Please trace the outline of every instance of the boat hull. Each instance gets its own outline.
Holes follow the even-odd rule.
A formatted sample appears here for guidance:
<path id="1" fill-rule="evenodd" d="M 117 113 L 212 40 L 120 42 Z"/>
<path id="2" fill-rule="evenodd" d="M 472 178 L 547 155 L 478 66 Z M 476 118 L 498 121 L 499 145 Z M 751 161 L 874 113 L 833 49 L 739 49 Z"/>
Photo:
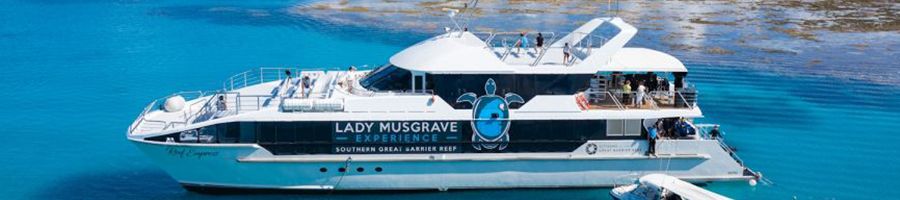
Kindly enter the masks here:
<path id="1" fill-rule="evenodd" d="M 254 144 L 186 144 L 155 142 L 133 139 L 135 144 L 181 184 L 192 191 L 213 191 L 217 192 L 233 190 L 281 191 L 288 190 L 325 191 L 432 190 L 533 188 L 571 188 L 612 187 L 633 182 L 636 178 L 648 173 L 665 173 L 693 182 L 743 180 L 751 178 L 742 174 L 743 168 L 730 157 L 718 145 L 699 143 L 716 141 L 685 141 L 681 144 L 672 143 L 670 148 L 662 145 L 657 148 L 660 153 L 672 151 L 657 157 L 631 154 L 627 155 L 587 155 L 583 153 L 560 153 L 544 154 L 536 153 L 460 154 L 368 155 L 364 154 L 346 155 L 273 156 L 264 149 Z M 680 145 L 695 145 L 689 149 L 695 154 L 684 153 L 688 148 L 679 148 Z"/>

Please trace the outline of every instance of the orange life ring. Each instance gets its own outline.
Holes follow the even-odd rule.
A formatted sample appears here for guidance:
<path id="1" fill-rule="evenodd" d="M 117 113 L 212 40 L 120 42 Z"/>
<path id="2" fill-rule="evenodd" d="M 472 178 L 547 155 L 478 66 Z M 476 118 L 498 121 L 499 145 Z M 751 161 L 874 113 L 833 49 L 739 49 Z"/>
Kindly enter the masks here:
<path id="1" fill-rule="evenodd" d="M 576 96 L 576 102 L 581 110 L 588 110 L 590 107 L 588 102 L 584 94 L 585 93 L 578 93 Z"/>

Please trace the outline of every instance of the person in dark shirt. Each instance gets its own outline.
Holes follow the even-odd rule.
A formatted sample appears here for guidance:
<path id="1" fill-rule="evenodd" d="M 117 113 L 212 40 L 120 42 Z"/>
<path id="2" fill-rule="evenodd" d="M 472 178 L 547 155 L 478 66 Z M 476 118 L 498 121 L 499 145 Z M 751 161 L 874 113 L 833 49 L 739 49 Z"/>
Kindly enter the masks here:
<path id="1" fill-rule="evenodd" d="M 711 139 L 717 139 L 721 133 L 720 133 L 719 129 L 719 125 L 715 125 L 713 129 L 709 132 Z"/>
<path id="2" fill-rule="evenodd" d="M 227 110 L 227 104 L 224 95 L 220 95 L 219 97 L 218 95 L 218 99 L 216 103 L 216 106 L 219 111 L 223 111 Z"/>
<path id="3" fill-rule="evenodd" d="M 536 39 L 535 52 L 539 52 L 541 51 L 543 47 L 544 39 L 541 33 L 539 32 L 537 37 Z"/>

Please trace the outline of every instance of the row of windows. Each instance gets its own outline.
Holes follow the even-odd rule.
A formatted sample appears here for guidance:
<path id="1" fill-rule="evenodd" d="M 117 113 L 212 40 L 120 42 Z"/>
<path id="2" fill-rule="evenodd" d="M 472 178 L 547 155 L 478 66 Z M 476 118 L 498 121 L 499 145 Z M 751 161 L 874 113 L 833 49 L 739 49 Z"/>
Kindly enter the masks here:
<path id="1" fill-rule="evenodd" d="M 461 95 L 467 92 L 473 92 L 479 95 L 485 95 L 484 86 L 488 79 L 493 79 L 496 84 L 496 90 L 495 94 L 501 96 L 509 92 L 515 93 L 521 96 L 527 101 L 536 95 L 563 95 L 574 94 L 589 87 L 589 80 L 592 74 L 569 74 L 565 75 L 553 74 L 506 74 L 502 75 L 436 75 L 432 78 L 435 83 L 434 90 L 440 97 L 458 109 L 463 109 L 470 108 L 470 104 L 460 103 L 456 103 L 454 100 Z M 511 105 L 511 107 L 515 108 L 522 105 Z"/>
<path id="2" fill-rule="evenodd" d="M 334 122 L 233 122 L 204 127 L 199 129 L 186 131 L 147 139 L 157 141 L 170 141 L 186 143 L 251 143 L 258 144 L 279 155 L 296 154 L 313 154 L 330 153 L 336 145 L 348 145 L 333 143 L 333 131 Z M 600 120 L 524 120 L 513 121 L 509 129 L 510 139 L 508 147 L 504 152 L 546 152 L 571 151 L 587 140 L 618 139 L 639 136 L 641 132 L 628 131 L 630 127 L 639 126 L 640 121 Z M 461 122 L 460 133 L 462 137 L 458 142 L 430 143 L 436 145 L 459 145 L 462 151 L 473 151 L 471 138 L 473 133 L 467 122 Z M 364 145 L 376 145 L 374 144 L 360 144 Z"/>
<path id="3" fill-rule="evenodd" d="M 592 74 L 496 74 L 490 75 L 468 74 L 437 75 L 425 74 L 424 81 L 422 76 L 413 76 L 410 71 L 393 65 L 385 65 L 374 70 L 359 82 L 362 86 L 373 91 L 394 91 L 401 90 L 406 91 L 412 89 L 413 78 L 415 78 L 416 89 L 423 89 L 420 85 L 424 82 L 426 90 L 433 90 L 440 96 L 452 104 L 456 104 L 455 101 L 448 101 L 455 99 L 460 95 L 467 92 L 473 92 L 480 95 L 485 94 L 484 85 L 488 79 L 494 79 L 497 85 L 497 94 L 503 94 L 509 92 L 517 93 L 527 100 L 536 95 L 556 95 L 573 94 L 589 87 L 589 80 Z M 467 108 L 462 104 L 457 104 L 455 108 Z"/>
<path id="4" fill-rule="evenodd" d="M 261 144 L 282 143 L 331 143 L 330 133 L 330 126 L 325 123 L 295 123 L 287 122 L 283 123 L 273 122 L 236 122 L 214 125 L 200 128 L 195 137 L 193 131 L 187 131 L 180 133 L 178 142 L 230 143 L 257 143 Z"/>

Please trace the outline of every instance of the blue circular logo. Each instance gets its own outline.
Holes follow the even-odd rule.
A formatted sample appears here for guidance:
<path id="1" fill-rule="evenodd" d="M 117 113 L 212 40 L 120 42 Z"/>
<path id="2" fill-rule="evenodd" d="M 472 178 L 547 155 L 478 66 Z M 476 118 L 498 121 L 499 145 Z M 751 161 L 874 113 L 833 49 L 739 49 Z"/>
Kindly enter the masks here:
<path id="1" fill-rule="evenodd" d="M 469 103 L 473 105 L 473 116 L 472 125 L 474 133 L 472 137 L 473 147 L 479 150 L 484 149 L 497 149 L 501 150 L 505 148 L 509 138 L 508 130 L 510 125 L 509 114 L 509 103 L 524 103 L 523 98 L 515 93 L 508 93 L 503 97 L 496 95 L 496 82 L 492 79 L 488 79 L 485 84 L 485 91 L 486 95 L 479 97 L 475 94 L 470 92 L 462 95 L 457 99 L 457 103 Z"/>

